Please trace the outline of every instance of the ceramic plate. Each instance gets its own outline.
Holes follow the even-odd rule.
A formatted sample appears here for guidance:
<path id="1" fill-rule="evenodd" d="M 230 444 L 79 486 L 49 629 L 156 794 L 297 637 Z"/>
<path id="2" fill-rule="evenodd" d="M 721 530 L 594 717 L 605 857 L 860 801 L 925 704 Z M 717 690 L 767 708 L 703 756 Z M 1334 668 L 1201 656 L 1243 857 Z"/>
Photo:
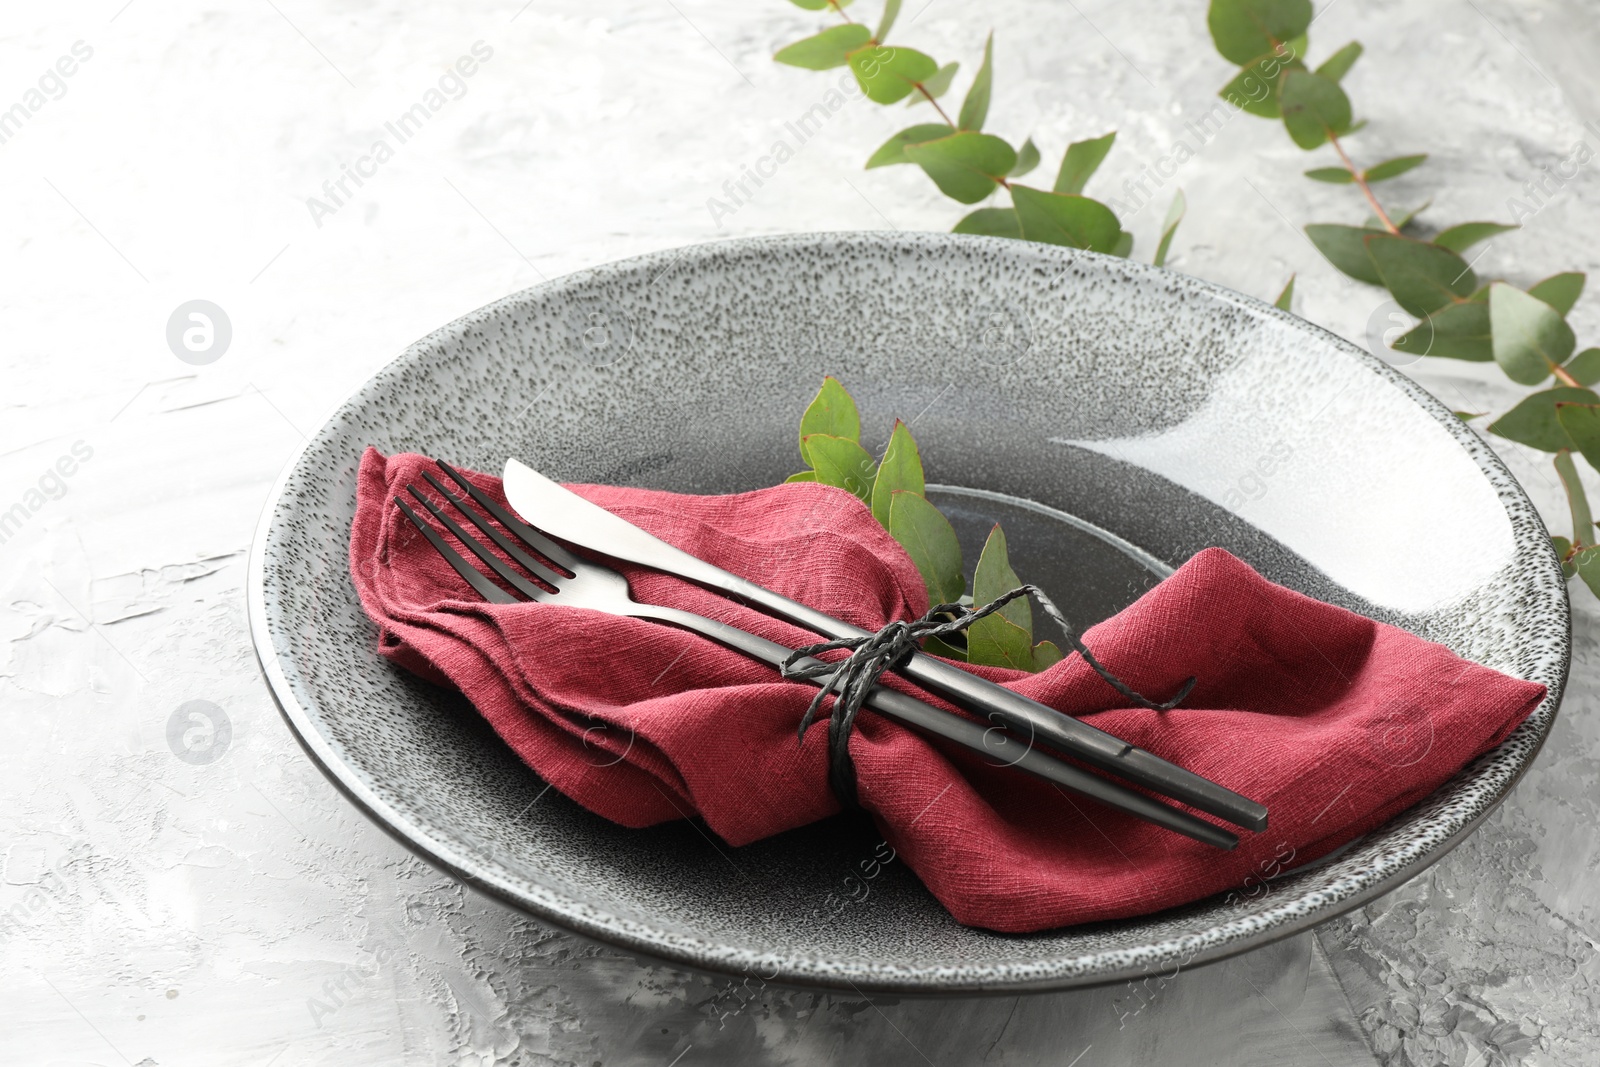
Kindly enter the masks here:
<path id="1" fill-rule="evenodd" d="M 1384 892 L 1438 860 L 1504 797 L 1550 730 L 1566 676 L 1570 640 L 1566 590 L 1540 518 L 1510 474 L 1474 433 L 1419 387 L 1344 341 L 1263 303 L 1187 276 L 1094 254 L 992 237 L 855 233 L 738 240 L 652 255 L 557 279 L 476 311 L 415 344 L 338 408 L 274 487 L 253 548 L 249 596 L 257 655 L 287 721 L 311 757 L 354 803 L 418 854 L 471 885 L 549 922 L 654 959 L 792 984 L 919 993 L 1013 992 L 1116 981 L 1174 961 L 1216 959 L 1310 927 Z M 1219 898 L 1135 919 L 1012 937 L 958 926 L 901 864 L 872 881 L 869 899 L 824 922 L 815 910 L 871 852 L 877 837 L 863 820 L 842 817 L 735 850 L 686 823 L 632 832 L 571 805 L 517 760 L 464 702 L 381 661 L 346 572 L 356 466 L 364 446 L 420 452 L 491 472 L 516 455 L 556 478 L 718 494 L 768 486 L 794 471 L 796 419 L 826 373 L 840 376 L 859 400 L 871 447 L 897 416 L 912 421 L 940 501 L 970 544 L 998 517 L 1006 526 L 1016 567 L 1087 624 L 1115 611 L 1196 551 L 1221 545 L 1276 581 L 1446 644 L 1464 657 L 1548 686 L 1551 694 L 1519 730 L 1428 799 L 1329 862 L 1282 878 L 1244 905 Z M 1426 724 L 1395 738 L 1397 766 L 1427 742 Z"/>

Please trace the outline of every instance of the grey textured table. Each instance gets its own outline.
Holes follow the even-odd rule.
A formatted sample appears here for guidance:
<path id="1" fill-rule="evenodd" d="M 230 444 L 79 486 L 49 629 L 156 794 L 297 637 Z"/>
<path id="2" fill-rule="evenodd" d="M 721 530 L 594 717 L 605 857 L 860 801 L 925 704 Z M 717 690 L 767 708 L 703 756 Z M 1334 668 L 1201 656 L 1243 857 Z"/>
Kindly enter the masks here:
<path id="1" fill-rule="evenodd" d="M 8 248 L 0 266 L 1 454 L 0 531 L 0 828 L 0 1064 L 196 1065 L 870 1063 L 1578 1065 L 1600 1061 L 1597 844 L 1596 599 L 1575 587 L 1575 660 L 1564 713 L 1532 772 L 1476 835 L 1422 878 L 1318 932 L 1148 988 L 936 1003 L 733 987 L 583 944 L 478 898 L 412 858 L 343 801 L 298 751 L 255 670 L 243 610 L 244 557 L 266 487 L 329 407 L 413 339 L 496 296 L 590 264 L 721 236 L 830 228 L 947 228 L 959 214 L 910 169 L 862 172 L 864 156 L 913 113 L 850 104 L 731 214 L 708 207 L 825 91 L 828 78 L 773 65 L 769 54 L 818 20 L 780 0 L 600 0 L 594 4 L 267 0 L 206 4 L 102 0 L 78 5 L 11 4 L 0 37 L 0 110 L 19 102 L 0 147 Z M 1387 188 L 1404 205 L 1433 193 L 1439 218 L 1506 218 L 1525 184 L 1569 156 L 1600 111 L 1600 26 L 1580 0 L 1332 0 L 1313 28 L 1315 56 L 1358 36 L 1369 51 L 1346 82 L 1371 126 L 1357 141 L 1368 159 L 1429 150 L 1432 163 Z M 900 37 L 972 68 L 987 29 L 998 31 L 994 127 L 1015 138 L 1031 132 L 1051 158 L 1072 138 L 1122 131 L 1094 191 L 1105 197 L 1172 154 L 1228 74 L 1205 37 L 1203 0 L 911 2 Z M 1353 193 L 1301 179 L 1311 162 L 1270 125 L 1244 116 L 1224 124 L 1131 221 L 1144 259 L 1173 186 L 1191 203 L 1170 265 L 1267 298 L 1298 270 L 1301 315 L 1360 341 L 1380 295 L 1335 275 L 1296 230 L 1305 221 L 1360 219 Z M 1492 242 L 1478 268 L 1522 281 L 1595 264 L 1600 201 L 1584 168 L 1516 233 Z M 180 361 L 168 343 L 168 317 L 196 298 L 217 304 L 232 326 L 226 352 L 204 365 Z M 1409 369 L 1454 407 L 1487 410 L 1515 395 L 1491 368 L 1431 363 Z M 1566 523 L 1547 458 L 1499 444 L 1548 517 Z M 1574 315 L 1582 339 L 1600 332 L 1592 296 Z M 222 334 L 189 340 L 216 357 Z"/>

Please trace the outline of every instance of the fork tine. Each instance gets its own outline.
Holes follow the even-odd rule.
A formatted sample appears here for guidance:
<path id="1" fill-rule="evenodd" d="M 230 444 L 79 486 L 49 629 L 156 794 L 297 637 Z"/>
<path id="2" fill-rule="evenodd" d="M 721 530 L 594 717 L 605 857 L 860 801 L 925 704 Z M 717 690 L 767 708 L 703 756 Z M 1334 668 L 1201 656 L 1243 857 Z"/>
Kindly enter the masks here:
<path id="1" fill-rule="evenodd" d="M 541 600 L 548 595 L 544 589 L 531 583 L 504 563 L 485 546 L 466 531 L 413 485 L 408 485 L 407 490 L 417 501 L 421 503 L 470 551 L 502 579 L 530 599 Z"/>
<path id="2" fill-rule="evenodd" d="M 462 556 L 449 546 L 447 542 L 400 497 L 395 496 L 395 503 L 438 552 L 477 593 L 489 602 L 505 604 L 520 602 L 518 598 L 502 589 L 480 571 L 470 565 Z"/>
<path id="3" fill-rule="evenodd" d="M 552 562 L 574 574 L 582 561 L 532 527 L 510 514 L 447 463 L 436 459 L 437 465 L 472 497 L 481 506 L 516 537 Z"/>
<path id="4" fill-rule="evenodd" d="M 530 555 L 494 527 L 480 514 L 448 489 L 429 472 L 424 472 L 424 479 L 477 528 L 536 578 L 555 586 L 568 577 L 552 566 Z"/>

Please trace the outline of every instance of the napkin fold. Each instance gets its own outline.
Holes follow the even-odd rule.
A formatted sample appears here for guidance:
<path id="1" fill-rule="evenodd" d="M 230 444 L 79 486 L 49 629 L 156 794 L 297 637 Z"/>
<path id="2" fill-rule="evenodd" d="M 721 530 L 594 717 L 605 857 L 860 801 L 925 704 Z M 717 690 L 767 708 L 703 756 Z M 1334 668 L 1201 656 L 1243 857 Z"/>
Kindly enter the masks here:
<path id="1" fill-rule="evenodd" d="M 1437 644 L 1276 585 L 1222 549 L 1207 549 L 1115 617 L 1088 629 L 1084 641 L 1108 668 L 1141 693 L 1165 695 L 1193 675 L 1199 681 L 1183 706 L 1166 713 L 1129 707 L 1076 655 L 1038 674 L 963 666 L 1268 805 L 1272 825 L 1225 853 L 1112 810 L 942 741 L 933 740 L 865 710 L 850 741 L 862 803 L 897 853 L 959 922 L 1003 932 L 1023 932 L 1147 913 L 1230 890 L 1258 896 L 1263 877 L 1320 857 L 1420 801 L 1471 759 L 1498 744 L 1542 700 L 1545 688 L 1466 661 Z M 780 679 L 772 669 L 683 630 L 554 603 L 485 604 L 410 525 L 391 500 L 433 466 L 421 456 L 367 450 L 361 462 L 350 555 L 352 576 L 382 654 L 409 671 L 462 692 L 529 766 L 568 798 L 613 821 L 635 829 L 695 816 L 730 845 L 743 845 L 838 812 L 827 781 L 825 724 L 795 738 L 814 687 Z M 925 613 L 927 596 L 915 565 L 860 501 L 842 489 L 794 482 L 735 496 L 699 496 L 596 485 L 573 485 L 573 491 L 698 557 L 868 630 Z M 723 620 L 793 648 L 816 642 L 818 636 L 669 576 L 621 563 L 636 600 L 678 607 Z M 472 474 L 472 482 L 502 502 L 499 478 Z M 931 699 L 891 674 L 883 682 Z"/>

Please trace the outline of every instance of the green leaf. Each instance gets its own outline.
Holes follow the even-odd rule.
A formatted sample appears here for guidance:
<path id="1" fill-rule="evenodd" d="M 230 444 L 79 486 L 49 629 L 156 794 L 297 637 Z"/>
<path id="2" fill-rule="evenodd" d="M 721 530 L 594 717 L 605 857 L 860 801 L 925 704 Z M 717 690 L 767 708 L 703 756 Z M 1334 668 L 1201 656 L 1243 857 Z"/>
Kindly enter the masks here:
<path id="1" fill-rule="evenodd" d="M 1424 242 L 1398 236 L 1382 235 L 1364 238 L 1367 251 L 1383 283 L 1400 306 L 1413 315 L 1422 317 L 1456 300 L 1470 296 L 1476 288 L 1476 278 L 1470 266 L 1455 253 Z"/>
<path id="2" fill-rule="evenodd" d="M 1323 167 L 1305 171 L 1304 175 L 1311 179 L 1332 184 L 1353 184 L 1355 179 L 1349 170 L 1341 167 Z"/>
<path id="3" fill-rule="evenodd" d="M 811 464 L 804 442 L 805 438 L 814 434 L 824 434 L 859 442 L 860 432 L 859 414 L 853 398 L 837 379 L 827 375 L 821 387 L 802 415 L 799 432 L 801 459 Z"/>
<path id="4" fill-rule="evenodd" d="M 848 62 L 866 96 L 878 104 L 894 103 L 910 94 L 918 84 L 938 73 L 938 65 L 932 58 L 917 50 L 899 46 L 876 45 L 871 47 L 858 47 L 849 53 Z M 864 27 L 858 27 L 865 36 L 867 32 Z"/>
<path id="5" fill-rule="evenodd" d="M 1488 304 L 1481 299 L 1450 304 L 1424 317 L 1423 321 L 1395 341 L 1391 347 L 1397 352 L 1486 363 L 1494 358 Z"/>
<path id="6" fill-rule="evenodd" d="M 1282 76 L 1286 70 L 1305 68 L 1299 57 L 1305 52 L 1306 40 L 1303 36 L 1289 42 L 1285 45 L 1259 56 L 1241 68 L 1217 94 L 1235 106 L 1257 116 L 1274 119 L 1281 117 L 1281 98 Z"/>
<path id="7" fill-rule="evenodd" d="M 931 636 L 923 639 L 923 650 L 928 653 L 962 662 L 967 661 L 967 655 L 964 647 L 953 644 L 937 637 Z"/>
<path id="8" fill-rule="evenodd" d="M 807 470 L 790 475 L 785 479 L 785 483 L 817 482 L 817 479 L 815 470 Z"/>
<path id="9" fill-rule="evenodd" d="M 1449 227 L 1434 237 L 1432 243 L 1460 254 L 1474 244 L 1503 232 L 1518 229 L 1516 225 L 1487 222 L 1468 222 Z"/>
<path id="10" fill-rule="evenodd" d="M 1552 306 L 1564 316 L 1570 312 L 1581 294 L 1585 283 L 1585 274 L 1578 272 L 1567 272 L 1554 275 L 1539 282 L 1528 290 L 1529 294 Z"/>
<path id="11" fill-rule="evenodd" d="M 1316 73 L 1338 83 L 1363 53 L 1363 46 L 1358 42 L 1352 41 L 1337 51 L 1322 64 L 1316 68 Z"/>
<path id="12" fill-rule="evenodd" d="M 1555 406 L 1558 422 L 1573 444 L 1594 469 L 1600 470 L 1600 405 L 1565 402 L 1558 402 Z M 1587 529 L 1590 523 L 1577 524 L 1575 515 L 1575 531 Z"/>
<path id="13" fill-rule="evenodd" d="M 871 504 L 874 517 L 887 528 L 892 504 L 892 493 L 902 491 L 923 495 L 925 490 L 924 473 L 919 451 L 915 441 L 906 425 L 897 418 L 874 482 Z"/>
<path id="14" fill-rule="evenodd" d="M 907 146 L 904 153 L 909 160 L 920 165 L 945 195 L 965 204 L 976 203 L 992 193 L 998 183 L 1016 163 L 1016 153 L 1003 139 L 987 134 L 964 131 L 935 140 Z"/>
<path id="15" fill-rule="evenodd" d="M 1556 403 L 1572 403 L 1589 404 L 1600 403 L 1600 396 L 1588 389 L 1576 389 L 1569 387 L 1558 387 L 1530 394 L 1487 427 L 1488 431 L 1502 437 L 1542 451 L 1555 452 L 1572 447 L 1572 442 L 1560 424 L 1555 411 Z"/>
<path id="16" fill-rule="evenodd" d="M 1037 167 L 1041 158 L 1038 148 L 1030 137 L 1018 151 L 1018 162 L 1009 173 L 1009 177 L 1021 177 Z"/>
<path id="17" fill-rule="evenodd" d="M 1410 226 L 1416 216 L 1431 206 L 1432 201 L 1430 197 L 1411 211 L 1396 214 L 1391 217 L 1396 229 L 1403 232 Z M 1375 215 L 1369 215 L 1363 224 L 1368 228 L 1373 229 L 1383 228 L 1383 222 Z"/>
<path id="18" fill-rule="evenodd" d="M 1153 265 L 1164 266 L 1175 233 L 1186 211 L 1186 200 L 1180 188 L 1175 194 L 1163 223 L 1160 240 L 1152 261 Z"/>
<path id="19" fill-rule="evenodd" d="M 1023 238 L 1020 224 L 1015 210 L 1011 208 L 981 208 L 970 213 L 958 222 L 952 232 L 1005 237 L 1019 239 Z"/>
<path id="20" fill-rule="evenodd" d="M 902 0 L 887 0 L 877 29 L 874 35 L 874 39 L 881 43 L 885 41 L 899 14 L 902 4 Z"/>
<path id="21" fill-rule="evenodd" d="M 872 456 L 854 440 L 823 434 L 814 434 L 803 438 L 802 449 L 809 457 L 819 483 L 842 488 L 870 505 L 876 471 L 876 463 Z"/>
<path id="22" fill-rule="evenodd" d="M 889 532 L 905 549 L 924 579 L 930 607 L 958 601 L 964 590 L 960 545 L 954 530 L 936 507 L 918 494 L 903 491 L 891 494 Z"/>
<path id="23" fill-rule="evenodd" d="M 991 31 L 985 45 L 984 55 L 980 68 L 963 102 L 958 119 L 958 127 L 963 130 L 981 130 L 989 110 L 992 86 L 992 51 L 993 35 Z"/>
<path id="24" fill-rule="evenodd" d="M 1079 248 L 1114 254 L 1122 232 L 1116 216 L 1103 204 L 1090 198 L 1074 194 L 1051 193 L 1021 185 L 1012 185 L 1011 192 L 1023 237 L 1028 240 Z"/>
<path id="25" fill-rule="evenodd" d="M 1594 594 L 1600 597 L 1600 546 L 1589 546 L 1578 551 L 1571 560 L 1577 574 Z"/>
<path id="26" fill-rule="evenodd" d="M 900 164 L 907 164 L 912 162 L 904 152 L 909 145 L 923 143 L 949 135 L 951 130 L 946 124 L 919 124 L 901 131 L 884 143 L 867 161 L 865 169 Z"/>
<path id="27" fill-rule="evenodd" d="M 829 0 L 790 0 L 796 6 L 809 11 L 820 11 L 829 7 Z M 847 6 L 850 0 L 843 0 L 840 6 Z"/>
<path id="28" fill-rule="evenodd" d="M 1566 538 L 1552 535 L 1551 540 L 1552 547 L 1561 563 L 1563 577 L 1569 580 L 1577 574 L 1577 566 L 1568 560 L 1572 550 L 1572 543 Z"/>
<path id="29" fill-rule="evenodd" d="M 1281 310 L 1288 312 L 1292 310 L 1292 303 L 1295 287 L 1296 275 L 1292 274 L 1274 302 L 1274 306 Z"/>
<path id="30" fill-rule="evenodd" d="M 1469 423 L 1481 417 L 1488 413 L 1480 412 L 1453 411 L 1452 414 L 1463 422 Z"/>
<path id="31" fill-rule="evenodd" d="M 1364 238 L 1385 234 L 1384 230 L 1333 224 L 1310 224 L 1305 227 L 1305 231 L 1312 242 L 1334 266 L 1349 277 L 1373 285 L 1383 285 L 1382 280 L 1365 247 Z"/>
<path id="32" fill-rule="evenodd" d="M 1208 27 L 1218 51 L 1230 61 L 1242 65 L 1271 50 L 1280 42 L 1287 41 L 1306 32 L 1312 20 L 1312 0 L 1212 0 L 1208 14 Z"/>
<path id="33" fill-rule="evenodd" d="M 1108 154 L 1115 140 L 1117 132 L 1113 131 L 1101 137 L 1072 143 L 1065 152 L 1053 189 L 1057 193 L 1081 193 L 1084 187 Z"/>
<path id="34" fill-rule="evenodd" d="M 959 62 L 951 62 L 939 68 L 935 74 L 923 81 L 923 89 L 928 94 L 927 98 L 920 93 L 914 95 L 908 100 L 907 107 L 928 101 L 928 97 L 937 99 L 948 91 L 959 68 Z M 945 130 L 949 126 L 943 126 Z"/>
<path id="35" fill-rule="evenodd" d="M 1134 238 L 1132 232 L 1124 231 L 1119 234 L 1116 244 L 1113 247 L 1110 254 L 1119 258 L 1128 258 L 1133 250 Z"/>
<path id="36" fill-rule="evenodd" d="M 1346 132 L 1352 119 L 1350 101 L 1337 82 L 1314 73 L 1299 69 L 1288 69 L 1283 75 L 1280 93 L 1283 120 L 1291 138 L 1302 149 L 1311 150 L 1325 143 L 1330 136 Z"/>
<path id="37" fill-rule="evenodd" d="M 1032 607 L 1025 596 L 1009 603 L 998 612 L 974 623 L 967 630 L 968 660 L 973 663 L 1032 670 Z M 973 601 L 975 606 L 985 605 L 1022 584 L 1009 564 L 1006 540 L 998 523 L 991 529 L 976 568 L 973 585 Z"/>
<path id="38" fill-rule="evenodd" d="M 1370 167 L 1364 173 L 1363 178 L 1369 183 L 1387 180 L 1399 176 L 1420 165 L 1428 160 L 1428 155 L 1424 153 L 1393 158 Z"/>
<path id="39" fill-rule="evenodd" d="M 1541 300 L 1506 283 L 1498 282 L 1491 285 L 1489 301 L 1495 360 L 1512 380 L 1521 384 L 1538 384 L 1550 376 L 1553 367 L 1562 364 L 1572 353 L 1575 343 L 1573 332 L 1559 312 Z"/>
<path id="40" fill-rule="evenodd" d="M 1044 670 L 1061 661 L 1064 657 L 1062 650 L 1051 641 L 1045 640 L 1033 646 L 1033 661 L 1031 669 L 1036 673 Z"/>
<path id="41" fill-rule="evenodd" d="M 785 47 L 775 54 L 774 59 L 778 62 L 807 69 L 822 70 L 844 65 L 852 52 L 867 44 L 871 39 L 870 30 L 858 24 L 847 24 L 834 27 Z"/>
<path id="42" fill-rule="evenodd" d="M 1567 373 L 1581 384 L 1587 386 L 1600 383 L 1600 348 L 1591 347 L 1582 351 L 1572 358 L 1565 366 Z"/>
<path id="43" fill-rule="evenodd" d="M 1574 529 L 1573 543 L 1578 546 L 1591 545 L 1594 529 L 1591 510 L 1579 476 L 1569 451 L 1564 449 L 1557 452 L 1553 461 L 1567 496 Z"/>

